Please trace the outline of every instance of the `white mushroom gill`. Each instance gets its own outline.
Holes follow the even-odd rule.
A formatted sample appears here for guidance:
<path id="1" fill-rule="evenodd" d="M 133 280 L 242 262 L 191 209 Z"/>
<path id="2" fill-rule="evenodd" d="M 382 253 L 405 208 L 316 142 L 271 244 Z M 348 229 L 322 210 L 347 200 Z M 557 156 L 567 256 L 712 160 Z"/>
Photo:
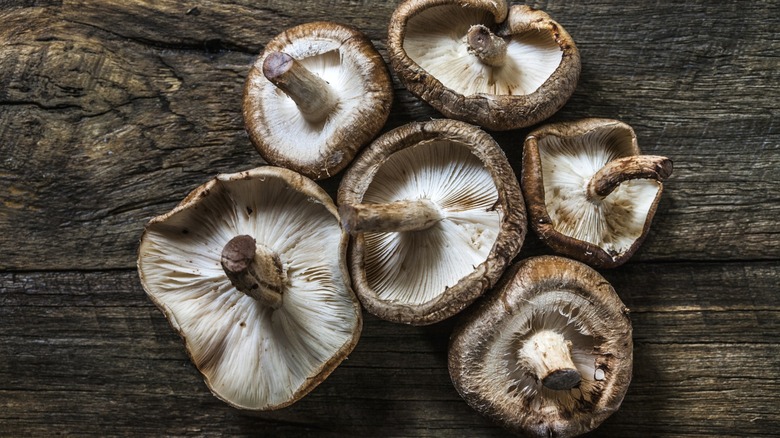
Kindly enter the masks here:
<path id="1" fill-rule="evenodd" d="M 192 358 L 215 393 L 235 405 L 252 409 L 257 409 L 284 403 L 346 343 L 350 341 L 357 321 L 353 303 L 346 292 L 338 255 L 341 234 L 337 218 L 321 204 L 290 188 L 282 180 L 268 177 L 259 188 L 256 180 L 218 182 L 197 206 L 184 209 L 148 229 L 139 265 L 143 265 L 145 280 L 155 300 L 169 313 L 176 327 L 183 335 Z M 282 306 L 275 312 L 234 288 L 223 271 L 219 261 L 222 248 L 231 238 L 242 234 L 249 235 L 278 254 L 287 280 L 283 293 Z"/>
<path id="2" fill-rule="evenodd" d="M 595 377 L 596 368 L 595 341 L 590 324 L 594 323 L 593 305 L 581 296 L 568 291 L 547 291 L 530 299 L 524 305 L 524 310 L 518 312 L 493 331 L 496 337 L 492 340 L 485 361 L 485 367 L 479 370 L 479 378 L 484 388 L 503 388 L 506 395 L 518 399 L 518 409 L 532 409 L 540 411 L 557 410 L 573 411 L 584 401 L 589 403 L 598 383 Z M 521 356 L 527 344 L 545 333 L 553 333 L 570 343 L 571 360 L 582 379 L 576 387 L 566 390 L 550 390 L 534 377 L 535 371 L 530 363 Z"/>
<path id="3" fill-rule="evenodd" d="M 419 305 L 433 300 L 485 261 L 497 238 L 501 219 L 499 211 L 492 209 L 498 198 L 498 191 L 488 170 L 464 145 L 445 141 L 433 141 L 408 148 L 392 155 L 379 169 L 363 198 L 363 203 L 384 203 L 402 200 L 428 199 L 438 205 L 443 214 L 443 219 L 428 229 L 420 231 L 379 233 L 365 233 L 366 258 L 365 262 L 367 282 L 382 300 Z"/>
<path id="4" fill-rule="evenodd" d="M 480 62 L 476 55 L 469 52 L 466 35 L 473 24 L 483 24 L 488 27 L 494 26 L 494 20 L 490 14 L 474 8 L 463 8 L 459 6 L 439 6 L 427 9 L 409 20 L 403 46 L 407 54 L 412 60 L 447 87 L 463 95 L 468 96 L 482 93 L 496 95 L 525 95 L 533 93 L 553 74 L 562 61 L 563 52 L 551 35 L 536 31 L 531 31 L 511 36 L 507 42 L 506 58 L 502 66 L 496 67 Z"/>
<path id="5" fill-rule="evenodd" d="M 613 159 L 629 155 L 628 151 L 620 145 L 629 140 L 610 130 L 597 130 L 578 137 L 564 137 L 546 136 L 538 141 L 545 195 L 545 204 L 555 229 L 565 235 L 597 245 L 612 255 L 623 254 L 642 234 L 648 213 L 661 186 L 657 181 L 648 179 L 636 179 L 623 182 L 613 192 L 603 199 L 587 199 L 587 185 L 595 173 Z"/>
<path id="6" fill-rule="evenodd" d="M 332 134 L 340 127 L 355 124 L 355 119 L 363 115 L 354 109 L 366 104 L 366 94 L 372 92 L 372 87 L 366 83 L 362 71 L 370 67 L 359 64 L 364 61 L 348 56 L 340 51 L 337 42 L 326 40 L 294 41 L 284 50 L 310 71 L 326 81 L 337 95 L 338 103 L 330 116 L 318 123 L 309 123 L 301 113 L 294 101 L 282 91 L 260 75 L 255 79 L 257 88 L 262 87 L 262 98 L 266 103 L 266 132 L 289 132 L 289 137 L 275 139 L 270 145 L 281 154 L 295 158 L 303 162 L 309 162 L 321 159 L 328 151 L 310 147 L 313 145 L 326 145 Z"/>

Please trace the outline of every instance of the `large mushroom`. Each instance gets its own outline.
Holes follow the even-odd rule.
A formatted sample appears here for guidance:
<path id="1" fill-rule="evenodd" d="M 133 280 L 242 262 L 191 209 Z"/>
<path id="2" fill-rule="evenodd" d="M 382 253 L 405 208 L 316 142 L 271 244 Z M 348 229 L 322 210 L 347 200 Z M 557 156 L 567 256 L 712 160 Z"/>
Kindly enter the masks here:
<path id="1" fill-rule="evenodd" d="M 438 322 L 460 311 L 496 282 L 507 265 L 520 250 L 526 231 L 525 210 L 518 182 L 502 150 L 490 136 L 475 126 L 452 120 L 435 120 L 404 125 L 381 136 L 359 155 L 345 174 L 339 188 L 338 201 L 343 225 L 352 235 L 349 254 L 350 273 L 356 293 L 368 311 L 386 320 L 419 325 Z"/>
<path id="2" fill-rule="evenodd" d="M 595 118 L 547 125 L 531 132 L 525 140 L 521 181 L 532 227 L 544 242 L 558 252 L 597 267 L 611 268 L 623 264 L 634 254 L 646 237 L 663 189 L 663 181 L 671 175 L 673 166 L 671 160 L 663 156 L 641 155 L 633 128 L 617 120 Z"/>
<path id="3" fill-rule="evenodd" d="M 232 406 L 250 410 L 268 410 L 284 407 L 298 400 L 325 379 L 356 345 L 362 325 L 359 303 L 350 288 L 344 256 L 348 239 L 340 227 L 336 208 L 329 196 L 312 181 L 290 170 L 268 166 L 234 174 L 221 175 L 194 190 L 172 211 L 151 220 L 147 225 L 139 247 L 138 269 L 143 288 L 184 340 L 187 352 L 214 394 Z"/>
<path id="4" fill-rule="evenodd" d="M 610 284 L 593 269 L 582 263 L 556 256 L 542 256 L 524 260 L 508 269 L 500 285 L 469 313 L 452 334 L 449 352 L 449 370 L 456 389 L 470 406 L 514 432 L 524 436 L 545 437 L 566 437 L 578 435 L 593 429 L 619 408 L 631 380 L 633 357 L 632 330 L 628 312 Z"/>
<path id="5" fill-rule="evenodd" d="M 249 71 L 244 90 L 243 114 L 247 131 L 257 150 L 267 162 L 294 170 L 314 179 L 326 178 L 340 171 L 351 161 L 358 150 L 376 136 L 388 118 L 392 101 L 392 85 L 389 74 L 382 58 L 366 36 L 354 28 L 331 22 L 312 22 L 293 27 L 283 32 L 270 41 Z"/>
<path id="6" fill-rule="evenodd" d="M 476 124 L 495 130 L 506 130 L 529 126 L 549 117 L 562 107 L 575 90 L 580 71 L 580 57 L 573 40 L 563 27 L 545 13 L 523 5 L 509 5 L 503 0 L 406 0 L 399 5 L 392 16 L 388 38 L 388 50 L 392 68 L 408 89 L 446 116 Z"/>

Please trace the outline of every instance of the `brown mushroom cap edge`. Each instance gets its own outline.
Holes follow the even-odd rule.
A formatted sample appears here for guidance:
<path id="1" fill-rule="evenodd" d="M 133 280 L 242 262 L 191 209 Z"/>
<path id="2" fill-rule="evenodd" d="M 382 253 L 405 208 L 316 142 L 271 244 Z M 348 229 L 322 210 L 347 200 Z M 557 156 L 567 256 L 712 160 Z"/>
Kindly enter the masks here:
<path id="1" fill-rule="evenodd" d="M 515 433 L 525 436 L 548 437 L 565 437 L 578 435 L 592 430 L 618 409 L 630 384 L 633 362 L 632 331 L 628 311 L 611 286 L 601 275 L 583 263 L 557 256 L 540 256 L 522 260 L 508 269 L 500 284 L 465 314 L 452 334 L 448 356 L 450 376 L 458 392 L 471 407 Z M 569 389 L 556 390 L 548 389 L 520 362 L 514 362 L 531 332 L 556 327 L 555 322 L 564 324 L 567 342 L 582 342 L 585 347 L 569 347 L 583 379 Z M 574 324 L 580 325 L 581 334 L 574 331 Z M 539 319 L 547 318 L 546 327 Z"/>
<path id="2" fill-rule="evenodd" d="M 265 166 L 232 174 L 222 174 L 195 189 L 171 211 L 150 220 L 142 234 L 137 264 L 141 283 L 149 298 L 166 317 L 171 326 L 184 341 L 187 354 L 203 375 L 206 385 L 216 397 L 235 408 L 254 411 L 279 409 L 293 404 L 325 380 L 356 346 L 362 329 L 362 317 L 360 305 L 350 286 L 345 256 L 349 237 L 338 226 L 338 213 L 335 205 L 328 194 L 313 181 L 291 170 L 270 166 Z M 294 389 L 287 399 L 264 405 L 238 402 L 216 388 L 207 368 L 213 368 L 214 353 L 195 352 L 193 342 L 189 338 L 181 315 L 177 316 L 169 305 L 157 294 L 174 292 L 178 286 L 161 288 L 159 284 L 161 272 L 152 273 L 149 264 L 159 263 L 159 256 L 150 256 L 157 244 L 151 243 L 151 234 L 178 234 L 182 239 L 199 232 L 176 225 L 181 218 L 194 214 L 208 214 L 213 207 L 206 204 L 226 190 L 226 184 L 240 184 L 244 182 L 265 184 L 269 180 L 281 184 L 282 190 L 292 193 L 314 208 L 323 209 L 326 215 L 331 215 L 339 233 L 338 244 L 332 250 L 339 254 L 337 272 L 342 284 L 334 286 L 344 290 L 350 303 L 347 312 L 352 325 L 344 343 L 333 351 L 327 360 L 311 371 L 298 387 Z M 218 253 L 209 257 L 209 261 L 199 267 L 185 258 L 169 261 L 177 266 L 168 268 L 174 277 L 178 276 L 176 270 L 190 271 L 193 276 L 201 277 L 200 271 L 207 269 L 221 271 Z M 213 280 L 209 281 L 211 293 L 232 294 L 239 300 L 240 292 L 232 288 L 228 278 L 212 272 Z M 246 206 L 236 206 L 236 214 L 259 214 Z M 186 221 L 198 227 L 200 222 Z M 311 257 L 322 257 L 320 252 Z"/>
<path id="3" fill-rule="evenodd" d="M 672 161 L 665 157 L 641 155 L 635 132 L 629 125 L 614 119 L 587 118 L 571 122 L 561 122 L 543 126 L 529 133 L 525 140 L 521 178 L 521 184 L 527 207 L 531 226 L 543 242 L 557 252 L 599 268 L 614 268 L 626 262 L 638 249 L 647 236 L 663 190 L 663 181 L 672 173 Z M 599 168 L 609 163 L 614 163 L 620 166 L 617 173 L 631 174 L 631 178 L 646 179 L 658 188 L 647 208 L 647 212 L 639 231 L 630 245 L 618 251 L 605 249 L 597 244 L 565 234 L 559 230 L 548 209 L 548 203 L 555 199 L 546 197 L 545 190 L 544 170 L 539 144 L 549 138 L 573 142 L 571 148 L 584 147 L 589 135 L 595 137 L 596 147 L 610 148 L 612 155 L 607 163 L 598 163 Z M 614 189 L 625 180 L 619 177 L 608 179 L 610 189 Z M 624 208 L 611 213 L 612 219 L 623 210 L 629 213 L 630 209 Z M 642 169 L 629 169 L 630 165 L 640 162 Z M 578 216 L 570 221 L 578 221 L 583 219 Z M 558 172 L 566 171 L 561 169 L 554 169 Z"/>
<path id="4" fill-rule="evenodd" d="M 389 116 L 393 95 L 392 81 L 384 61 L 371 42 L 363 33 L 352 27 L 332 22 L 321 21 L 306 23 L 287 29 L 267 43 L 263 52 L 256 60 L 248 73 L 243 94 L 243 118 L 250 139 L 259 153 L 268 163 L 294 170 L 316 180 L 333 176 L 347 166 L 359 149 L 370 142 L 379 132 Z M 282 65 L 289 65 L 278 60 L 273 68 L 266 64 L 270 56 L 283 55 L 300 70 L 338 96 L 333 99 L 333 106 L 323 120 L 307 121 L 298 105 L 266 76 L 273 69 L 278 75 Z M 339 70 L 328 66 L 334 63 L 341 63 Z M 319 78 L 318 74 L 325 75 L 324 71 L 332 71 L 328 76 Z M 305 94 L 303 100 L 312 100 L 311 94 Z M 292 126 L 300 128 L 303 132 L 293 132 Z M 355 84 L 362 84 L 364 88 L 356 89 Z"/>
<path id="5" fill-rule="evenodd" d="M 503 152 L 493 138 L 477 127 L 459 121 L 439 119 L 426 122 L 411 123 L 395 129 L 381 136 L 362 152 L 345 173 L 338 192 L 338 205 L 341 210 L 346 205 L 360 204 L 381 167 L 397 153 L 439 141 L 451 142 L 465 146 L 470 154 L 476 157 L 489 172 L 498 194 L 498 199 L 490 209 L 499 212 L 501 216 L 497 239 L 489 251 L 487 258 L 454 285 L 448 287 L 434 299 L 421 304 L 409 305 L 396 301 L 385 300 L 373 289 L 366 276 L 366 233 L 359 232 L 352 235 L 348 254 L 350 271 L 354 289 L 364 307 L 373 314 L 390 321 L 418 325 L 432 324 L 454 315 L 472 302 L 497 281 L 508 264 L 519 253 L 526 231 L 525 209 L 517 179 Z M 421 262 L 410 261 L 415 265 Z"/>
<path id="6" fill-rule="evenodd" d="M 522 5 L 508 6 L 504 0 L 406 0 L 397 7 L 391 19 L 388 32 L 388 51 L 392 68 L 402 82 L 412 93 L 428 103 L 447 117 L 479 125 L 492 130 L 507 130 L 530 126 L 549 117 L 560 109 L 574 92 L 579 76 L 581 67 L 579 53 L 572 38 L 561 25 L 554 21 L 544 12 Z M 491 17 L 484 25 L 504 41 L 515 35 L 526 34 L 543 35 L 553 40 L 563 54 L 557 67 L 534 91 L 524 94 L 501 94 L 481 93 L 466 95 L 446 86 L 411 58 L 404 47 L 410 21 L 434 8 L 438 9 L 438 14 L 462 14 L 466 11 L 475 11 Z M 449 24 L 443 27 L 449 32 L 456 32 Z M 466 29 L 460 29 L 458 35 L 466 33 Z"/>

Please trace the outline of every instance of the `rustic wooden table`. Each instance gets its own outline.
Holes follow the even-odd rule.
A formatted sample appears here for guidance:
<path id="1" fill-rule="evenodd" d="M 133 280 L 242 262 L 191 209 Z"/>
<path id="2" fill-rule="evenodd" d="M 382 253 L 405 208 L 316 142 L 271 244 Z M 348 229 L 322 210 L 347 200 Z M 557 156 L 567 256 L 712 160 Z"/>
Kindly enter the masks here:
<path id="1" fill-rule="evenodd" d="M 330 378 L 299 403 L 279 411 L 250 415 L 230 408 L 212 396 L 186 355 L 181 341 L 143 292 L 135 268 L 138 239 L 147 220 L 172 208 L 189 191 L 217 173 L 243 170 L 262 163 L 245 134 L 240 110 L 243 81 L 251 62 L 269 39 L 288 26 L 326 18 L 354 25 L 367 33 L 385 57 L 386 28 L 396 3 L 371 0 L 226 0 L 0 1 L 0 436 L 226 435 L 503 436 L 504 432 L 468 408 L 450 384 L 446 366 L 446 345 L 453 321 L 417 328 L 388 323 L 366 315 L 363 335 L 354 353 Z M 594 432 L 593 436 L 718 436 L 779 435 L 780 426 L 780 134 L 778 123 L 780 72 L 780 2 L 773 0 L 712 2 L 708 0 L 628 2 L 601 0 L 590 2 L 530 2 L 562 23 L 578 43 L 584 65 L 576 94 L 551 121 L 597 116 L 621 119 L 635 127 L 643 152 L 671 156 L 675 164 L 647 242 L 627 265 L 603 272 L 632 311 L 635 346 L 635 376 L 621 409 Z M 394 108 L 386 129 L 440 115 L 405 91 L 396 79 Z M 526 130 L 494 133 L 518 172 Z M 549 253 L 530 232 L 520 257 Z M 322 182 L 332 195 L 339 177 Z"/>

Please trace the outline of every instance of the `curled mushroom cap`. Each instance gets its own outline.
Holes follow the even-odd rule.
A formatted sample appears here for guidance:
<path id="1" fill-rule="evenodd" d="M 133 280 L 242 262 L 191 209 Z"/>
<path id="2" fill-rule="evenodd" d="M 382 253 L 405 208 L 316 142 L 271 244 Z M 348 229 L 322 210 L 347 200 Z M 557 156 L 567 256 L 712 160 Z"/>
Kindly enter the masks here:
<path id="1" fill-rule="evenodd" d="M 513 432 L 526 436 L 549 437 L 567 437 L 582 434 L 596 427 L 619 407 L 630 383 L 633 358 L 632 330 L 627 310 L 608 282 L 593 269 L 582 263 L 556 256 L 542 256 L 524 260 L 508 269 L 500 285 L 476 308 L 471 311 L 453 333 L 449 353 L 449 371 L 457 391 L 474 409 L 498 422 Z"/>
<path id="2" fill-rule="evenodd" d="M 647 234 L 663 189 L 662 181 L 672 174 L 672 161 L 664 156 L 640 155 L 635 133 L 628 124 L 609 119 L 584 119 L 576 122 L 552 124 L 533 131 L 526 137 L 523 156 L 522 185 L 529 212 L 531 225 L 543 241 L 558 252 L 597 267 L 611 268 L 621 265 L 634 254 Z"/>
<path id="3" fill-rule="evenodd" d="M 344 256 L 348 237 L 340 228 L 337 210 L 329 196 L 311 180 L 289 170 L 269 166 L 244 172 L 219 176 L 193 191 L 172 211 L 151 220 L 146 227 L 139 249 L 138 270 L 144 289 L 184 340 L 188 354 L 215 395 L 232 406 L 252 410 L 266 410 L 284 407 L 296 401 L 324 380 L 356 345 L 362 326 L 359 304 L 350 287 Z"/>
<path id="4" fill-rule="evenodd" d="M 294 170 L 314 179 L 326 178 L 343 169 L 353 158 L 356 152 L 375 137 L 388 118 L 392 99 L 392 86 L 389 74 L 383 60 L 367 37 L 357 30 L 350 27 L 330 22 L 313 22 L 290 28 L 270 41 L 249 71 L 244 90 L 243 115 L 250 138 L 263 158 L 270 163 Z"/>
<path id="5" fill-rule="evenodd" d="M 545 13 L 523 5 L 508 6 L 504 0 L 405 0 L 395 10 L 389 28 L 388 47 L 392 68 L 409 90 L 448 117 L 474 123 L 493 130 L 506 130 L 529 126 L 549 117 L 562 107 L 575 90 L 580 71 L 580 57 L 571 36 Z"/>
<path id="6" fill-rule="evenodd" d="M 381 136 L 359 156 L 345 174 L 338 191 L 338 201 L 343 225 L 352 235 L 349 254 L 350 273 L 356 293 L 367 310 L 385 320 L 420 325 L 440 321 L 460 311 L 496 282 L 509 262 L 519 251 L 526 233 L 525 210 L 518 182 L 502 150 L 490 136 L 475 126 L 452 120 L 435 120 L 428 122 L 404 125 Z"/>

